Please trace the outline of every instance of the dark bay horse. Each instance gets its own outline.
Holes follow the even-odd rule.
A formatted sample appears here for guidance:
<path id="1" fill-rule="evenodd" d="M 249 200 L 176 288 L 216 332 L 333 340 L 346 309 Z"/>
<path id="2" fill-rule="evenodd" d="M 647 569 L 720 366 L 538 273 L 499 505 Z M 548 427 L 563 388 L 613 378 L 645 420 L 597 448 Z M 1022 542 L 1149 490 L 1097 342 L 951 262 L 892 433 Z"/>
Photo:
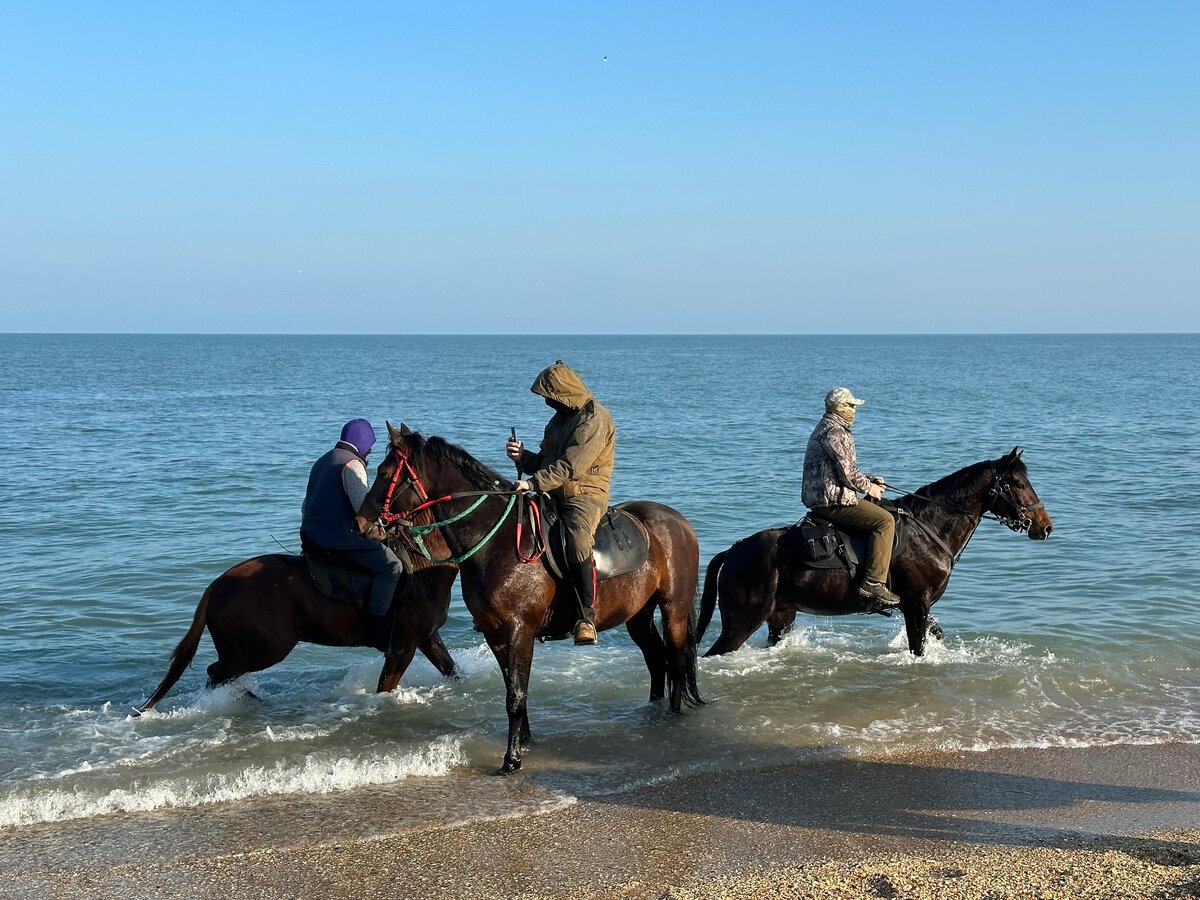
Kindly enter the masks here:
<path id="1" fill-rule="evenodd" d="M 519 769 L 530 735 L 526 696 L 536 638 L 566 634 L 574 622 L 574 599 L 570 585 L 558 586 L 541 564 L 524 564 L 517 554 L 517 517 L 511 514 L 512 484 L 459 448 L 438 437 L 425 438 L 404 426 L 394 429 L 389 422 L 390 446 L 362 508 L 398 514 L 421 496 L 453 498 L 439 503 L 442 537 L 460 565 L 463 599 L 499 664 L 505 683 L 509 726 L 507 750 L 499 773 L 507 774 Z M 655 502 L 637 501 L 620 505 L 644 525 L 650 537 L 649 557 L 638 570 L 600 582 L 596 599 L 597 628 L 602 631 L 623 624 L 642 653 L 650 675 L 650 700 L 668 695 L 671 710 L 680 712 L 682 702 L 703 703 L 696 684 L 696 638 L 692 613 L 699 568 L 698 543 L 690 523 L 677 511 Z M 659 634 L 653 619 L 656 607 L 662 616 L 663 636 Z M 468 497 L 477 502 L 484 501 L 468 514 Z"/>
<path id="2" fill-rule="evenodd" d="M 989 514 L 1017 533 L 1026 532 L 1031 540 L 1045 540 L 1054 528 L 1029 479 L 1017 448 L 1003 458 L 973 464 L 897 500 L 895 505 L 913 516 L 901 518 L 898 528 L 906 529 L 904 548 L 893 557 L 890 573 L 892 588 L 900 597 L 910 652 L 922 656 L 927 633 L 941 634 L 928 612 L 946 589 L 954 564 L 984 517 Z M 787 529 L 776 528 L 757 532 L 714 556 L 708 567 L 701 599 L 698 632 L 702 639 L 719 598 L 722 632 L 706 655 L 718 655 L 738 649 L 768 618 L 772 644 L 790 626 L 798 610 L 818 615 L 843 615 L 865 611 L 847 570 L 812 570 L 792 561 L 780 545 Z"/>
<path id="3" fill-rule="evenodd" d="M 219 658 L 208 667 L 208 686 L 230 682 L 247 673 L 264 670 L 282 661 L 300 641 L 330 646 L 375 646 L 362 613 L 350 604 L 332 601 L 315 589 L 302 556 L 271 554 L 243 561 L 222 574 L 203 592 L 190 627 L 173 652 L 166 676 L 138 712 L 153 708 L 172 687 L 193 660 L 203 631 L 207 626 Z M 393 606 L 392 639 L 379 678 L 377 691 L 393 691 L 418 648 L 444 676 L 455 675 L 455 665 L 437 630 L 447 621 L 451 587 L 458 570 L 453 566 L 431 565 L 419 557 Z"/>

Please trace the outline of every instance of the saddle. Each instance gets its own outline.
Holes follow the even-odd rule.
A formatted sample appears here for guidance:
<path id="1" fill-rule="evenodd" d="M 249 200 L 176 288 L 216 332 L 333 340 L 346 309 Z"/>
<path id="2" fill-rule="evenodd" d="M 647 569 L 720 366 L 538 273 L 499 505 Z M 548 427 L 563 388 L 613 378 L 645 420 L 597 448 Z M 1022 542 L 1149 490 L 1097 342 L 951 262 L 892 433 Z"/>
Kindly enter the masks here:
<path id="1" fill-rule="evenodd" d="M 630 572 L 640 567 L 648 558 L 649 536 L 641 522 L 619 506 L 610 506 L 602 517 L 596 531 L 593 552 L 596 563 L 596 577 L 598 582 Z M 566 537 L 558 510 L 558 504 L 550 497 L 543 495 L 538 500 L 541 512 L 541 541 L 546 550 L 542 558 L 550 575 L 559 580 L 567 579 L 566 548 Z"/>
<path id="2" fill-rule="evenodd" d="M 789 560 L 807 569 L 839 569 L 848 571 L 856 578 L 866 553 L 867 537 L 860 532 L 845 530 L 811 512 L 788 528 L 780 539 L 780 549 Z M 904 518 L 912 515 L 888 500 L 879 500 L 877 505 L 889 512 L 897 519 L 892 551 L 893 557 L 901 552 L 906 542 L 906 528 L 901 527 Z"/>
<path id="3" fill-rule="evenodd" d="M 365 609 L 369 600 L 374 577 L 373 573 L 349 559 L 334 552 L 304 544 L 302 554 L 310 577 L 316 590 L 331 601 L 350 605 L 359 610 Z"/>

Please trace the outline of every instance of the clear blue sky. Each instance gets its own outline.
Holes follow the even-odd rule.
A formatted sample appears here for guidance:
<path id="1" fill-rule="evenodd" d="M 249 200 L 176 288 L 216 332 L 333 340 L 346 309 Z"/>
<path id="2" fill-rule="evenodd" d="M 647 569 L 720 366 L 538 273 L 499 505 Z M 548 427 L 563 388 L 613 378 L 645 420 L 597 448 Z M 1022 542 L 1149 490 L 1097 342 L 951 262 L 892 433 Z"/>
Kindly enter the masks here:
<path id="1" fill-rule="evenodd" d="M 414 332 L 842 332 L 1200 331 L 1200 3 L 527 3 L 0 2 L 0 331 Z"/>

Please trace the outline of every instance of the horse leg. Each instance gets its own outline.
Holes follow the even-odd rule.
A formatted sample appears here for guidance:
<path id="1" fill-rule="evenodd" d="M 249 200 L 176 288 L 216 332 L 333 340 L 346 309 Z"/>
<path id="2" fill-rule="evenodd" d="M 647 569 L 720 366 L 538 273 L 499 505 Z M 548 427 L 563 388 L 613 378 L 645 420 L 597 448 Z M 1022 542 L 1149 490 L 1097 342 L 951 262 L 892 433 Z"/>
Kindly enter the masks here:
<path id="1" fill-rule="evenodd" d="M 494 643 L 489 641 L 502 671 L 506 687 L 506 706 L 509 724 L 507 750 L 502 764 L 497 774 L 507 775 L 520 769 L 524 747 L 530 737 L 527 709 L 528 686 L 533 654 L 534 639 L 531 632 L 519 630 L 509 635 L 508 640 Z"/>
<path id="2" fill-rule="evenodd" d="M 768 618 L 768 646 L 776 646 L 780 641 L 792 628 L 796 615 L 796 609 L 786 609 L 782 610 L 776 609 Z"/>
<path id="3" fill-rule="evenodd" d="M 418 645 L 421 652 L 435 667 L 444 677 L 457 679 L 460 677 L 454 660 L 442 640 L 439 632 L 435 632 Z"/>
<path id="4" fill-rule="evenodd" d="M 905 620 L 906 633 L 910 652 L 916 656 L 924 655 L 926 637 L 929 631 L 929 608 L 923 601 L 912 605 L 903 605 L 902 610 Z"/>
<path id="5" fill-rule="evenodd" d="M 410 641 L 393 641 L 391 651 L 386 656 L 381 671 L 376 689 L 376 693 L 389 693 L 396 688 L 403 674 L 411 663 L 417 647 Z"/>
<path id="6" fill-rule="evenodd" d="M 944 631 L 937 622 L 935 618 L 930 615 L 928 618 L 928 623 L 927 632 L 930 637 L 939 641 L 944 640 Z"/>
<path id="7" fill-rule="evenodd" d="M 251 671 L 256 671 L 243 664 L 220 658 L 207 668 L 208 676 L 206 687 L 210 689 L 232 682 Z M 244 688 L 244 694 L 257 701 L 262 701 L 254 692 Z M 264 665 L 257 670 L 268 667 Z"/>
<path id="8" fill-rule="evenodd" d="M 738 566 L 733 572 L 728 562 L 722 571 L 719 596 L 722 630 L 717 640 L 705 654 L 706 657 L 719 655 L 739 649 L 767 619 L 774 607 L 778 575 L 765 566 L 761 567 L 764 571 L 747 572 L 745 566 Z"/>
<path id="9" fill-rule="evenodd" d="M 653 702 L 662 699 L 665 693 L 667 659 L 665 646 L 654 622 L 653 614 L 654 606 L 649 603 L 643 610 L 626 622 L 626 628 L 631 638 L 641 651 L 650 674 L 651 683 L 649 700 Z"/>

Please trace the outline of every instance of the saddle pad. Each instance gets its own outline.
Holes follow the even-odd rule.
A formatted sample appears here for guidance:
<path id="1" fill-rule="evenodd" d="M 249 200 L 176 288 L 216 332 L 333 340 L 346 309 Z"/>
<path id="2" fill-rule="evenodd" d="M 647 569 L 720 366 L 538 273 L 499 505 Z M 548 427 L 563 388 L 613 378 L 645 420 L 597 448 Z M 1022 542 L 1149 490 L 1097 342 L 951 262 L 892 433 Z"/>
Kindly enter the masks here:
<path id="1" fill-rule="evenodd" d="M 649 541 L 648 534 L 640 521 L 617 506 L 608 508 L 602 517 L 596 532 L 593 553 L 596 562 L 598 582 L 630 572 L 641 566 L 648 559 Z M 542 507 L 542 522 L 544 545 L 548 548 L 543 558 L 550 573 L 560 580 L 566 578 L 565 534 L 562 528 L 556 505 L 544 496 L 538 499 Z"/>
<path id="2" fill-rule="evenodd" d="M 366 608 L 373 580 L 372 574 L 333 553 L 306 548 L 303 556 L 311 579 L 318 592 L 332 601 L 351 605 L 358 609 Z"/>

